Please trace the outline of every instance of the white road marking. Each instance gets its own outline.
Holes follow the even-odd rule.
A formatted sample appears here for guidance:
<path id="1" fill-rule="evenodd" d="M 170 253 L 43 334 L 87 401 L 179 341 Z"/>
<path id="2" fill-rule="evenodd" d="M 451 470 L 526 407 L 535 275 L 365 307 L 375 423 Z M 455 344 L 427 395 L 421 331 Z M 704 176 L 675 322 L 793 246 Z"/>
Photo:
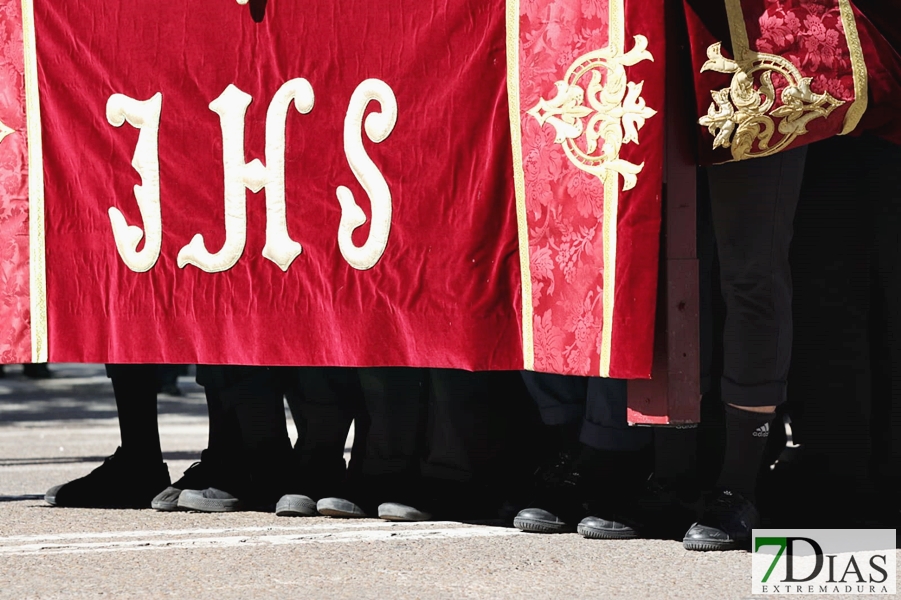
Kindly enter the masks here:
<path id="1" fill-rule="evenodd" d="M 0 538 L 0 555 L 84 554 L 89 553 L 146 550 L 189 549 L 209 549 L 318 543 L 384 542 L 431 539 L 435 540 L 520 535 L 519 531 L 510 528 L 461 525 L 449 522 L 411 523 L 397 523 L 370 521 L 288 527 L 259 527 L 108 532 L 88 532 L 47 536 L 13 536 Z M 219 533 L 227 535 L 210 536 Z"/>

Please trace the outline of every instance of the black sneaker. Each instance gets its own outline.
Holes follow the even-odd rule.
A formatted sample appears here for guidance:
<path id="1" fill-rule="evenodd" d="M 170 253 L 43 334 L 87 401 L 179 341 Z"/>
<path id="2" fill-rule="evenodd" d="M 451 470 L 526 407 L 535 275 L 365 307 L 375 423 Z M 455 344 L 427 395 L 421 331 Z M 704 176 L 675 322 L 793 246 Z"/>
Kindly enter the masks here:
<path id="1" fill-rule="evenodd" d="M 755 506 L 739 494 L 728 490 L 718 490 L 709 500 L 701 517 L 685 534 L 683 544 L 687 550 L 698 551 L 721 551 L 747 548 L 750 543 L 753 529 L 759 527 L 760 517 Z"/>
<path id="2" fill-rule="evenodd" d="M 292 517 L 317 516 L 317 502 L 308 496 L 300 494 L 285 494 L 280 498 L 276 504 L 275 511 L 276 516 L 287 517 Z"/>
<path id="3" fill-rule="evenodd" d="M 536 497 L 529 507 L 519 511 L 514 520 L 514 526 L 522 531 L 540 533 L 562 533 L 575 532 L 577 524 L 585 517 L 587 512 L 583 503 L 582 476 L 573 470 L 573 458 L 570 452 L 560 452 L 550 465 L 539 468 L 536 472 Z"/>
<path id="4" fill-rule="evenodd" d="M 650 478 L 642 487 L 631 492 L 620 488 L 629 486 L 614 486 L 613 496 L 590 504 L 589 509 L 591 515 L 582 520 L 578 526 L 578 533 L 589 539 L 679 539 L 696 516 L 693 501 L 685 498 L 676 490 L 664 486 Z"/>
<path id="5" fill-rule="evenodd" d="M 178 497 L 177 506 L 182 509 L 200 512 L 233 512 L 243 510 L 244 506 L 242 500 L 228 492 L 215 488 L 210 487 L 202 490 L 196 490 L 186 489 L 181 492 Z"/>
<path id="6" fill-rule="evenodd" d="M 338 497 L 321 498 L 317 503 L 316 508 L 319 514 L 330 517 L 341 518 L 367 518 L 369 515 L 366 509 L 352 500 Z"/>
<path id="7" fill-rule="evenodd" d="M 199 490 L 206 489 L 212 485 L 211 477 L 208 468 L 203 461 L 199 461 L 192 464 L 184 473 L 180 479 L 173 483 L 154 498 L 151 503 L 151 507 L 156 510 L 163 511 L 173 511 L 178 510 L 178 499 L 181 492 L 186 489 Z"/>
<path id="8" fill-rule="evenodd" d="M 105 460 L 103 464 L 84 477 L 50 488 L 45 495 L 45 501 L 52 506 L 86 508 L 130 508 L 134 509 L 149 508 L 155 496 L 169 485 L 170 481 L 167 465 L 162 462 L 147 462 L 135 460 L 124 453 L 121 448 L 117 448 L 116 452 Z"/>
<path id="9" fill-rule="evenodd" d="M 391 502 L 383 503 L 378 506 L 378 518 L 390 521 L 413 522 L 427 521 L 432 520 L 432 514 L 407 504 Z"/>

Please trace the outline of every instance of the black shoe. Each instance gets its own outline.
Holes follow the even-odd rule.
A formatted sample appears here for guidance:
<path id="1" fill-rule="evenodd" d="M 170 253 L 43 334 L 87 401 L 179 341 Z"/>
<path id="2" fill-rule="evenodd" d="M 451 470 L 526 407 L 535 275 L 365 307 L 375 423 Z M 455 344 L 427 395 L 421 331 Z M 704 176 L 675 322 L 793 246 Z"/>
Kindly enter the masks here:
<path id="1" fill-rule="evenodd" d="M 104 463 L 86 476 L 61 485 L 52 487 L 45 495 L 45 501 L 52 506 L 87 508 L 150 508 L 152 500 L 163 489 L 169 486 L 170 481 L 167 466 L 162 462 L 146 462 L 133 459 L 118 448 L 115 454 L 105 459 Z"/>
<path id="2" fill-rule="evenodd" d="M 591 539 L 679 539 L 697 515 L 693 500 L 687 493 L 667 487 L 651 478 L 640 488 L 630 493 L 627 486 L 614 486 L 613 491 L 605 494 L 616 494 L 590 504 L 589 509 L 591 515 L 579 522 L 578 531 L 584 537 Z"/>
<path id="3" fill-rule="evenodd" d="M 32 364 L 23 364 L 23 373 L 25 377 L 32 379 L 47 379 L 52 377 L 52 373 L 49 369 L 47 363 L 36 363 Z"/>
<path id="4" fill-rule="evenodd" d="M 155 496 L 151 503 L 153 509 L 161 511 L 173 511 L 178 510 L 178 501 L 180 493 L 184 490 L 203 490 L 213 485 L 209 467 L 201 460 L 188 467 L 180 479 Z"/>
<path id="5" fill-rule="evenodd" d="M 182 491 L 178 498 L 178 508 L 200 512 L 232 512 L 239 511 L 244 509 L 244 501 L 228 492 L 215 488 L 210 487 L 202 490 L 195 490 L 187 489 Z"/>
<path id="6" fill-rule="evenodd" d="M 721 551 L 747 548 L 750 543 L 753 529 L 759 527 L 760 517 L 755 506 L 739 494 L 726 490 L 716 491 L 708 503 L 700 519 L 684 534 L 683 545 L 687 550 L 700 551 Z"/>
<path id="7" fill-rule="evenodd" d="M 583 503 L 582 476 L 573 470 L 573 455 L 568 452 L 560 452 L 552 463 L 536 471 L 536 485 L 537 491 L 535 499 L 529 503 L 529 507 L 519 511 L 513 523 L 516 528 L 526 532 L 545 533 L 567 533 L 576 531 L 576 525 L 588 514 Z"/>

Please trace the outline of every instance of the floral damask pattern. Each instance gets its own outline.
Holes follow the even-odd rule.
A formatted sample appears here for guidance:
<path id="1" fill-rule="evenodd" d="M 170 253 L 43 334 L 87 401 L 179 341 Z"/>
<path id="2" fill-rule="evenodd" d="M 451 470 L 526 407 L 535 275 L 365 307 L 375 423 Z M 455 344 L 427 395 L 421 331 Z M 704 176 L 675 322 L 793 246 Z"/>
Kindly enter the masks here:
<path id="1" fill-rule="evenodd" d="M 574 168 L 555 139 L 553 127 L 542 127 L 534 117 L 523 112 L 521 120 L 529 234 L 533 309 L 534 368 L 539 371 L 580 373 L 586 375 L 598 373 L 602 326 L 603 238 L 602 233 L 604 186 L 599 178 Z M 540 99 L 554 97 L 555 86 L 573 62 L 585 53 L 605 47 L 608 42 L 609 5 L 607 0 L 584 0 L 580 2 L 564 2 L 549 0 L 523 0 L 521 7 L 520 82 L 520 106 L 526 110 L 536 105 Z"/>
<path id="2" fill-rule="evenodd" d="M 30 361 L 29 238 L 24 89 L 24 55 L 22 37 L 21 2 L 17 0 L 0 0 L 0 119 L 12 132 L 0 141 L 0 363 L 25 362 Z"/>
<path id="3" fill-rule="evenodd" d="M 827 92 L 839 100 L 854 100 L 854 88 L 850 52 L 845 38 L 838 0 L 765 0 L 765 11 L 758 20 L 759 34 L 755 42 L 752 34 L 751 45 L 758 51 L 782 56 L 788 59 L 802 71 L 805 76 L 813 78 L 811 89 L 817 93 Z"/>

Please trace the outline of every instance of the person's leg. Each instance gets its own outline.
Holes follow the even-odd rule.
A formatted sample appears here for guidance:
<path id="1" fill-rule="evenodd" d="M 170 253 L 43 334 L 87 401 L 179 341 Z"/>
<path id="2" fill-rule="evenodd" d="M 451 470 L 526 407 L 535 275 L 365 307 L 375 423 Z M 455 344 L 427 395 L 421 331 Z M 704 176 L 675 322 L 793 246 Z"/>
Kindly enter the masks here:
<path id="1" fill-rule="evenodd" d="M 299 436 L 293 450 L 301 473 L 297 479 L 298 488 L 280 499 L 275 512 L 280 516 L 311 516 L 316 514 L 316 504 L 319 499 L 345 495 L 346 466 L 344 458 L 345 446 L 352 422 L 363 410 L 362 390 L 356 368 L 346 367 L 303 367 L 294 370 L 295 376 L 291 376 L 286 396 Z"/>
<path id="2" fill-rule="evenodd" d="M 512 485 L 531 473 L 529 453 L 517 439 L 523 408 L 533 409 L 519 372 L 472 372 L 455 369 L 430 369 L 429 400 L 426 451 L 421 467 L 429 511 L 441 519 L 495 518 Z"/>
<path id="3" fill-rule="evenodd" d="M 204 490 L 223 481 L 234 480 L 241 473 L 246 473 L 247 467 L 242 449 L 242 438 L 239 424 L 233 411 L 227 409 L 221 397 L 221 390 L 209 375 L 210 367 L 200 364 L 197 369 L 197 382 L 204 387 L 209 419 L 208 445 L 201 453 L 200 460 L 191 465 L 180 478 L 156 496 L 151 503 L 152 508 L 161 511 L 178 511 L 178 501 L 183 490 Z"/>
<path id="4" fill-rule="evenodd" d="M 878 336 L 879 348 L 876 388 L 884 393 L 874 398 L 874 413 L 883 418 L 877 422 L 877 434 L 886 453 L 875 458 L 881 475 L 878 483 L 892 504 L 896 520 L 901 508 L 901 422 L 901 146 L 869 137 L 867 157 L 868 171 L 864 181 L 870 196 L 876 206 L 875 231 L 875 259 L 877 280 L 875 288 L 882 310 L 879 321 L 874 323 L 873 331 Z"/>
<path id="5" fill-rule="evenodd" d="M 44 499 L 51 505 L 64 507 L 149 508 L 154 497 L 170 483 L 167 466 L 162 460 L 157 420 L 156 365 L 107 365 L 107 374 L 111 379 L 117 406 L 121 443 L 115 454 L 107 458 L 102 465 L 86 476 L 49 489 Z"/>
<path id="6" fill-rule="evenodd" d="M 317 511 L 328 516 L 347 517 L 374 516 L 382 504 L 395 503 L 414 508 L 421 500 L 419 463 L 422 455 L 427 402 L 427 369 L 391 367 L 387 368 L 360 368 L 358 372 L 363 392 L 368 423 L 358 485 L 348 491 L 348 498 L 324 498 L 317 503 Z"/>
<path id="7" fill-rule="evenodd" d="M 546 438 L 547 457 L 536 471 L 532 484 L 534 489 L 526 507 L 519 511 L 514 519 L 514 526 L 524 531 L 539 533 L 562 533 L 575 531 L 577 523 L 585 516 L 583 488 L 586 484 L 575 466 L 581 455 L 584 445 L 580 443 L 579 438 L 586 414 L 586 405 L 589 389 L 589 378 L 523 371 L 521 376 L 545 426 L 542 432 Z"/>
<path id="8" fill-rule="evenodd" d="M 232 472 L 206 490 L 186 490 L 179 496 L 178 507 L 207 512 L 221 512 L 239 510 L 245 507 L 271 507 L 291 486 L 291 478 L 297 475 L 284 412 L 284 371 L 280 368 L 240 366 L 206 367 L 213 371 L 209 385 L 214 386 L 226 413 L 233 413 L 239 429 L 243 459 L 248 466 L 247 473 Z"/>
<path id="9" fill-rule="evenodd" d="M 719 490 L 699 522 L 686 533 L 684 544 L 687 549 L 708 550 L 731 548 L 746 542 L 758 518 L 752 502 L 758 472 L 776 407 L 785 401 L 792 340 L 792 284 L 789 263 L 789 251 L 793 230 L 792 225 L 802 182 L 806 149 L 802 147 L 767 157 L 715 166 L 708 169 L 713 222 L 720 262 L 721 286 L 727 312 L 724 326 L 722 396 L 725 403 L 726 445 L 722 469 L 716 485 Z"/>
<path id="10" fill-rule="evenodd" d="M 786 449 L 784 439 L 772 435 L 758 490 L 759 505 L 772 521 L 800 525 L 811 520 L 809 506 L 812 501 L 835 515 L 850 516 L 868 481 L 868 467 L 871 453 L 870 418 L 871 381 L 868 322 L 870 309 L 871 251 L 872 244 L 871 199 L 862 190 L 865 143 L 859 138 L 840 136 L 815 144 L 808 149 L 799 204 L 796 213 L 790 258 L 793 275 L 793 326 L 792 357 L 785 411 L 790 417 L 793 442 L 801 447 Z M 773 450 L 780 451 L 778 463 L 771 469 Z M 777 420 L 772 432 L 780 432 L 782 420 Z"/>

